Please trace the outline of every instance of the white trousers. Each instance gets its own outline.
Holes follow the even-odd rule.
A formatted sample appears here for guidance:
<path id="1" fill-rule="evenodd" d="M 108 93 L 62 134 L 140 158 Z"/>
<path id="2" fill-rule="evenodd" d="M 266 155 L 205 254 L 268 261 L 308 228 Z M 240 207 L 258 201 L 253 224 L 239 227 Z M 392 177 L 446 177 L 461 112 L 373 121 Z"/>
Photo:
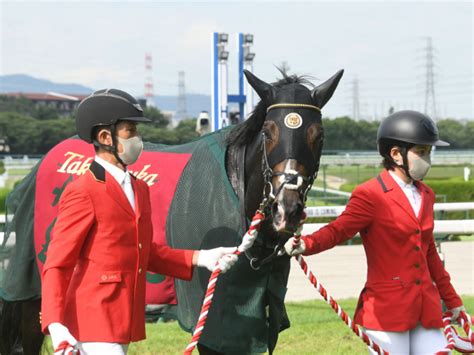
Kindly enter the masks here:
<path id="1" fill-rule="evenodd" d="M 443 348 L 447 345 L 447 341 L 441 330 L 436 328 L 426 329 L 419 324 L 417 327 L 409 331 L 403 332 L 390 332 L 378 331 L 366 329 L 366 332 L 371 339 L 392 355 L 432 355 Z M 369 348 L 369 354 L 375 355 L 378 354 Z"/>
<path id="2" fill-rule="evenodd" d="M 128 344 L 111 343 L 99 342 L 78 342 L 78 345 L 81 355 L 126 355 L 128 350 Z"/>

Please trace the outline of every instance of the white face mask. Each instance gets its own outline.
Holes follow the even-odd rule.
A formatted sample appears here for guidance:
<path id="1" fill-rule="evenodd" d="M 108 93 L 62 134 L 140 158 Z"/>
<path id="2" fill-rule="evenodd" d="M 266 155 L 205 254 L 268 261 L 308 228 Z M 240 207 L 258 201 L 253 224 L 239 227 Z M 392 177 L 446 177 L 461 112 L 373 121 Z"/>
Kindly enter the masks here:
<path id="1" fill-rule="evenodd" d="M 409 173 L 413 180 L 417 181 L 421 180 L 425 177 L 429 170 L 431 166 L 431 160 L 429 152 L 427 155 L 420 156 L 416 154 L 411 151 L 408 151 L 407 159 L 408 158 Z"/>
<path id="2" fill-rule="evenodd" d="M 143 150 L 143 142 L 141 136 L 136 136 L 128 139 L 124 139 L 117 136 L 118 142 L 123 146 L 123 152 L 118 154 L 123 163 L 127 165 L 131 165 L 137 161 Z"/>

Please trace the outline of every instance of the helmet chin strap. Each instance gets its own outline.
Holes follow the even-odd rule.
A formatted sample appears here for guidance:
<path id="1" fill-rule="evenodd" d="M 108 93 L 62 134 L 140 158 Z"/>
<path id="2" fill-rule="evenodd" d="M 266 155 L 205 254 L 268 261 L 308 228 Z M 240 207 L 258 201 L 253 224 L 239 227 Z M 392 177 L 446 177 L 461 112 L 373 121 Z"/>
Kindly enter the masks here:
<path id="1" fill-rule="evenodd" d="M 409 172 L 408 161 L 408 156 L 407 158 L 408 151 L 407 147 L 399 147 L 400 152 L 402 156 L 403 162 L 401 165 L 396 161 L 392 158 L 392 159 L 398 168 L 399 167 L 403 169 L 407 177 L 413 181 L 414 181 Z"/>
<path id="2" fill-rule="evenodd" d="M 101 148 L 112 153 L 117 160 L 122 166 L 127 167 L 127 163 L 126 165 L 119 156 L 118 153 L 118 143 L 116 135 L 116 126 L 111 124 L 110 129 L 112 140 L 112 146 L 103 144 L 99 142 L 95 139 L 93 141 L 93 145 L 97 147 Z"/>

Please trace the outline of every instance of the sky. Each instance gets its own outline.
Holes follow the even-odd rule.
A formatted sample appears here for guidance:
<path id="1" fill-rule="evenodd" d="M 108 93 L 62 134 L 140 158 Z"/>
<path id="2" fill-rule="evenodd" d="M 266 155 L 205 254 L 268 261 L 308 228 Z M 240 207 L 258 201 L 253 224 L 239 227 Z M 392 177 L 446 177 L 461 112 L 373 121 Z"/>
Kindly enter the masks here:
<path id="1" fill-rule="evenodd" d="M 345 69 L 345 74 L 333 98 L 322 111 L 325 116 L 352 115 L 356 94 L 353 83 L 357 83 L 360 118 L 373 119 L 385 115 L 389 108 L 425 110 L 427 37 L 431 37 L 433 46 L 436 111 L 437 116 L 474 119 L 473 96 L 473 49 L 474 9 L 473 2 L 381 1 L 305 1 L 257 1 L 162 2 L 158 1 L 0 1 L 0 75 L 21 73 L 58 82 L 83 84 L 92 88 L 117 87 L 138 96 L 143 96 L 146 76 L 144 62 L 145 52 L 153 54 L 153 81 L 156 95 L 178 95 L 178 71 L 185 71 L 186 93 L 211 93 L 211 32 L 226 32 L 230 37 L 228 48 L 230 54 L 229 69 L 230 93 L 237 93 L 237 55 L 235 38 L 239 32 L 254 34 L 254 73 L 267 82 L 275 81 L 279 74 L 275 66 L 287 63 L 291 73 L 311 75 L 315 84 L 321 83 L 340 69 Z"/>

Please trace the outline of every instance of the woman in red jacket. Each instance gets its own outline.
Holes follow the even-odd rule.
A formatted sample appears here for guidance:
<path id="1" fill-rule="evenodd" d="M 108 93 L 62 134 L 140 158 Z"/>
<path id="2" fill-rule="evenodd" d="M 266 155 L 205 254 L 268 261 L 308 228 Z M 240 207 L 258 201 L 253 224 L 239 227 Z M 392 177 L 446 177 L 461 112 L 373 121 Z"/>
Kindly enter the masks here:
<path id="1" fill-rule="evenodd" d="M 377 139 L 379 151 L 383 158 L 384 169 L 380 175 L 360 185 L 355 189 L 345 210 L 336 220 L 314 233 L 301 238 L 299 246 L 292 248 L 292 237 L 284 246 L 289 255 L 311 255 L 331 248 L 351 238 L 357 233 L 361 235 L 367 259 L 367 281 L 361 293 L 354 318 L 356 323 L 363 326 L 371 338 L 391 354 L 432 354 L 446 345 L 446 340 L 440 329 L 442 325 L 442 308 L 440 298 L 444 301 L 448 309 L 452 310 L 456 319 L 463 307 L 461 300 L 452 285 L 437 252 L 433 236 L 434 218 L 433 207 L 435 196 L 432 190 L 421 181 L 430 168 L 430 154 L 432 146 L 446 146 L 450 144 L 439 140 L 437 127 L 429 117 L 414 111 L 400 111 L 386 118 L 379 127 Z"/>

